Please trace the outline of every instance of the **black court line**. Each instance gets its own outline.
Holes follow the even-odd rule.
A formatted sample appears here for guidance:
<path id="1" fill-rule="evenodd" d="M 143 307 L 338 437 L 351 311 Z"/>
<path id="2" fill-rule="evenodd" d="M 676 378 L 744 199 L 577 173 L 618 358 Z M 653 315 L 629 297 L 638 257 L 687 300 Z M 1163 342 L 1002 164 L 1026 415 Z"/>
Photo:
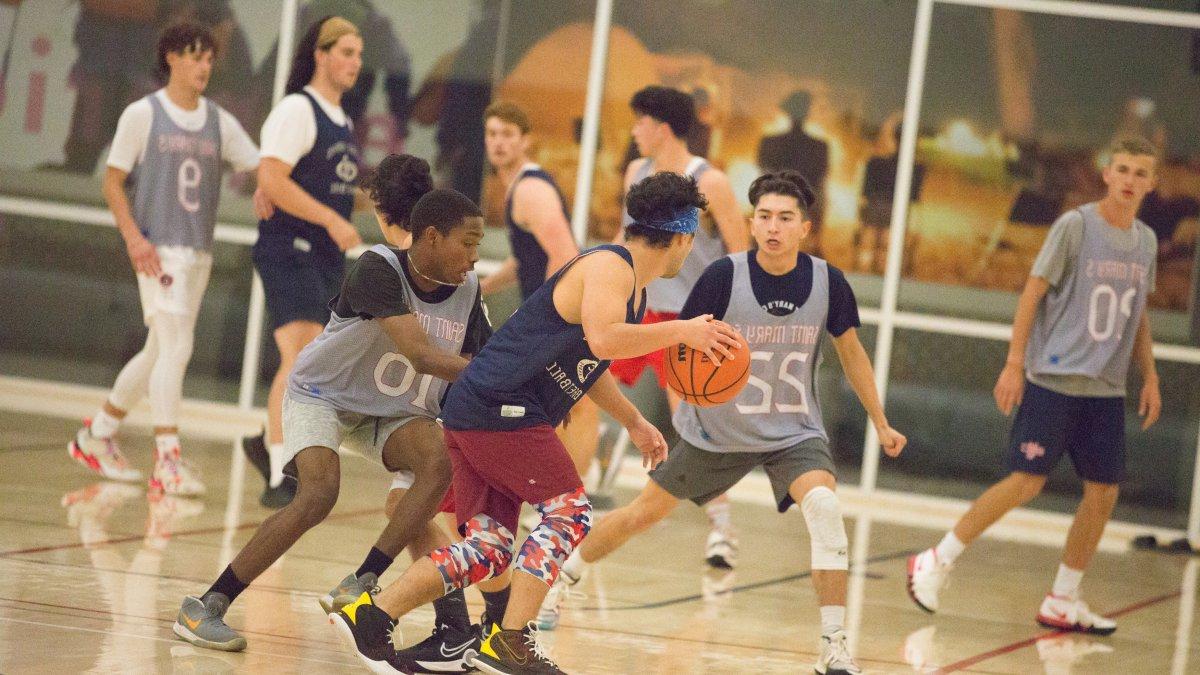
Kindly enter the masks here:
<path id="1" fill-rule="evenodd" d="M 575 611 L 617 611 L 653 609 L 705 599 L 702 593 L 646 603 L 615 607 L 608 607 L 596 606 L 571 608 Z M 735 586 L 723 593 L 734 593 L 766 587 L 811 577 L 812 571 L 804 572 L 742 585 Z M 867 558 L 866 564 L 889 561 L 910 556 L 919 553 L 925 549 L 910 549 Z M 868 578 L 882 578 L 877 575 L 868 575 Z"/>

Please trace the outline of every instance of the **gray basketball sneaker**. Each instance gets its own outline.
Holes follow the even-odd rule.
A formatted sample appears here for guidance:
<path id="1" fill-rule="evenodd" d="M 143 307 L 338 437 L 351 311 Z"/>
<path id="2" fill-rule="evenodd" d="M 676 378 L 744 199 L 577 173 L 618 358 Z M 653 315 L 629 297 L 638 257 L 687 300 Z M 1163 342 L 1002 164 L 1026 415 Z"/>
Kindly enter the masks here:
<path id="1" fill-rule="evenodd" d="M 353 603 L 365 592 L 373 594 L 378 593 L 378 576 L 372 573 L 365 573 L 360 578 L 351 573 L 326 595 L 319 598 L 318 600 L 323 610 L 328 614 L 337 613 L 345 606 Z"/>
<path id="2" fill-rule="evenodd" d="M 198 647 L 226 651 L 243 651 L 247 645 L 246 639 L 231 628 L 224 622 L 223 618 L 230 604 L 229 598 L 219 593 L 209 593 L 202 599 L 192 596 L 185 596 L 173 628 L 174 633 L 182 639 Z"/>

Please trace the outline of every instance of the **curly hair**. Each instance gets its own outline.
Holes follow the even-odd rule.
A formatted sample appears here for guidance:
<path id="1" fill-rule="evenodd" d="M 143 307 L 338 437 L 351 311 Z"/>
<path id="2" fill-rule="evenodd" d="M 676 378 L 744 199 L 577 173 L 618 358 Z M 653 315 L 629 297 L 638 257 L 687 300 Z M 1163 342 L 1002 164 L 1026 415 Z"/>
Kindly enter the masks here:
<path id="1" fill-rule="evenodd" d="M 801 211 L 805 218 L 810 217 L 810 211 L 816 197 L 814 190 L 807 180 L 798 172 L 794 170 L 781 170 L 781 171 L 763 174 L 754 180 L 749 189 L 748 195 L 751 205 L 756 206 L 760 198 L 767 194 L 775 194 L 794 197 L 800 207 Z"/>
<path id="2" fill-rule="evenodd" d="M 670 221 L 676 218 L 681 210 L 688 208 L 706 209 L 709 201 L 700 193 L 695 178 L 669 172 L 662 172 L 650 176 L 632 186 L 626 197 L 626 209 L 634 222 L 625 228 L 626 237 L 641 239 L 652 247 L 665 248 L 670 244 L 676 233 L 651 227 L 646 223 Z"/>
<path id="3" fill-rule="evenodd" d="M 410 216 L 418 200 L 433 189 L 433 184 L 430 167 L 426 160 L 411 155 L 393 154 L 388 156 L 363 180 L 362 187 L 367 193 L 387 223 L 411 232 Z"/>
<path id="4" fill-rule="evenodd" d="M 212 51 L 216 57 L 216 44 L 213 36 L 209 29 L 197 23 L 184 22 L 169 26 L 160 35 L 157 45 L 157 66 L 160 75 L 164 77 L 169 76 L 169 67 L 166 59 L 167 53 L 183 54 L 189 51 L 201 52 Z"/>

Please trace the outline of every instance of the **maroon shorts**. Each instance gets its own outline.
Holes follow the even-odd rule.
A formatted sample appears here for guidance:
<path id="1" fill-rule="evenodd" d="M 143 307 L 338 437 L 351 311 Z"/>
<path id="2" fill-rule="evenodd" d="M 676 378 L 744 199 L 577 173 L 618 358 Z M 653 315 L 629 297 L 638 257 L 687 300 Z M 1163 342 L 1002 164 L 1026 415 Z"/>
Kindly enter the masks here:
<path id="1" fill-rule="evenodd" d="M 551 426 L 540 425 L 513 431 L 488 431 L 484 430 L 456 431 L 444 429 L 447 449 L 453 468 L 453 478 L 450 493 L 454 496 L 456 517 L 459 525 L 482 513 L 487 514 L 515 534 L 522 502 L 536 504 L 580 488 L 582 482 L 569 455 Z"/>
<path id="2" fill-rule="evenodd" d="M 609 371 L 623 384 L 627 386 L 634 386 L 646 367 L 651 368 L 655 373 L 659 387 L 663 389 L 667 387 L 664 350 L 662 349 L 637 357 L 612 361 Z M 669 312 L 656 312 L 652 310 L 647 310 L 644 315 L 642 324 L 650 324 L 674 320 L 678 319 L 678 314 Z"/>

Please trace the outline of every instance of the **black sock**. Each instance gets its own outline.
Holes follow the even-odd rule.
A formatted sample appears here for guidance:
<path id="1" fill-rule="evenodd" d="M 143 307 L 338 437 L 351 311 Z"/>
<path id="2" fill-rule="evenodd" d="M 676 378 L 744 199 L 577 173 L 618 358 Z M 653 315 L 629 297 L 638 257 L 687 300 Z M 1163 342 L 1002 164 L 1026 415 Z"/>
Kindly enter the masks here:
<path id="1" fill-rule="evenodd" d="M 510 591 L 510 587 L 506 587 L 500 591 L 493 592 L 481 591 L 483 597 L 485 602 L 487 615 L 490 622 L 498 624 L 502 621 L 507 607 Z"/>
<path id="2" fill-rule="evenodd" d="M 450 593 L 438 599 L 433 601 L 435 612 L 435 626 L 446 625 L 461 630 L 469 630 L 471 624 L 464 593 L 462 589 L 456 589 Z"/>
<path id="3" fill-rule="evenodd" d="M 372 547 L 367 555 L 365 560 L 355 573 L 355 577 L 360 577 L 364 574 L 368 573 L 372 573 L 379 577 L 388 569 L 393 562 L 394 558 L 385 554 L 376 547 Z"/>
<path id="4" fill-rule="evenodd" d="M 244 583 L 237 578 L 230 565 L 226 567 L 219 577 L 205 595 L 209 593 L 219 593 L 226 596 L 231 603 L 247 588 L 248 584 Z"/>

